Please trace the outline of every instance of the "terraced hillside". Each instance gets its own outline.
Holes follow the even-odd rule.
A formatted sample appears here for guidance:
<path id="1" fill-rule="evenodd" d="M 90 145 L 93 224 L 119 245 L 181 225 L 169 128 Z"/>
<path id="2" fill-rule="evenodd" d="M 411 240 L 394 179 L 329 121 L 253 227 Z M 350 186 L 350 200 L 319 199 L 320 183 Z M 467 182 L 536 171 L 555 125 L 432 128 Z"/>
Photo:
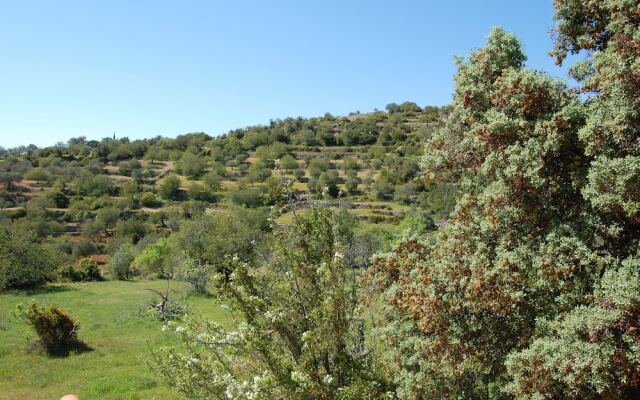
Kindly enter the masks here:
<path id="1" fill-rule="evenodd" d="M 174 139 L 160 138 L 131 141 L 126 138 L 108 138 L 98 141 L 76 138 L 49 148 L 23 147 L 0 151 L 0 180 L 3 184 L 0 199 L 1 213 L 15 221 L 38 225 L 39 236 L 53 242 L 74 258 L 90 257 L 102 265 L 111 258 L 113 238 L 133 235 L 136 241 L 148 235 L 165 235 L 178 228 L 181 220 L 202 213 L 210 214 L 238 206 L 248 208 L 271 207 L 281 225 L 290 223 L 292 208 L 303 209 L 318 201 L 330 201 L 340 205 L 364 222 L 392 228 L 413 207 L 431 211 L 436 221 L 446 215 L 453 193 L 454 185 L 430 186 L 417 177 L 423 142 L 437 127 L 447 110 L 433 107 L 421 108 L 412 103 L 387 106 L 388 111 L 335 117 L 328 114 L 318 118 L 290 118 L 232 131 L 217 138 L 201 133 L 182 135 Z"/>

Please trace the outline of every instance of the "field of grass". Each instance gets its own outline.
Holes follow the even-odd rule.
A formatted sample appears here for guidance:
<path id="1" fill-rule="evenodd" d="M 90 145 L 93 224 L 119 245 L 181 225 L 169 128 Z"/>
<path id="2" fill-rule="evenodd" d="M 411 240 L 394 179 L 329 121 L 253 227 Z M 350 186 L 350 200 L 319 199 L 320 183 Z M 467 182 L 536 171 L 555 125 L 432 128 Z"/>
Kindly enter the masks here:
<path id="1" fill-rule="evenodd" d="M 50 286 L 40 291 L 0 294 L 0 400 L 19 399 L 57 399 L 65 393 L 76 393 L 83 399 L 177 399 L 182 398 L 151 371 L 148 364 L 151 358 L 149 348 L 177 343 L 176 337 L 170 333 L 161 331 L 161 323 L 145 312 L 147 305 L 153 298 L 153 294 L 145 289 L 163 290 L 167 285 L 164 281 L 110 281 L 91 283 L 74 283 Z M 27 338 L 34 335 L 29 327 L 11 315 L 19 303 L 26 303 L 32 299 L 60 306 L 67 309 L 80 323 L 79 337 L 94 350 L 78 354 L 72 354 L 65 358 L 53 358 L 28 350 Z M 175 298 L 188 305 L 190 310 L 228 325 L 232 323 L 229 315 L 210 298 L 192 295 L 188 286 L 179 282 L 172 282 Z"/>

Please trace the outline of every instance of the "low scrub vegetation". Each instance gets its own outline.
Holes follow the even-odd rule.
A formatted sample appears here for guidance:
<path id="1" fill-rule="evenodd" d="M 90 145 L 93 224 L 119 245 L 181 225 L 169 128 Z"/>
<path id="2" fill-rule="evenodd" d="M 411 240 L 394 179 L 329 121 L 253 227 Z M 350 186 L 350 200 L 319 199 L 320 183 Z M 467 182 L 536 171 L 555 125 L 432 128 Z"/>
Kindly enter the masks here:
<path id="1" fill-rule="evenodd" d="M 37 336 L 34 341 L 35 345 L 51 356 L 66 356 L 72 351 L 85 351 L 90 348 L 80 340 L 78 336 L 79 324 L 63 309 L 53 306 L 40 304 L 36 302 L 32 302 L 24 307 L 19 308 L 19 316 L 23 318 L 33 329 Z"/>

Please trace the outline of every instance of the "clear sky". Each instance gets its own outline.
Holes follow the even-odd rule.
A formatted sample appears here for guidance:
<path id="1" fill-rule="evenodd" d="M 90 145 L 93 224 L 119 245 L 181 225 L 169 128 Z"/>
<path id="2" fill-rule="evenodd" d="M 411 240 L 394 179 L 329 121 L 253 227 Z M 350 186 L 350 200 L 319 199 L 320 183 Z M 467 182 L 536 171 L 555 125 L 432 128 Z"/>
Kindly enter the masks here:
<path id="1" fill-rule="evenodd" d="M 561 76 L 565 75 L 547 54 L 553 45 L 548 31 L 553 26 L 551 0 L 326 1 L 266 1 L 122 0 L 98 1 L 0 0 L 0 146 L 11 147 L 22 144 L 50 145 L 80 135 L 96 140 L 113 134 L 135 138 L 203 131 L 215 136 L 231 129 L 291 116 L 315 116 L 330 112 L 336 115 L 358 110 L 366 112 L 393 102 L 414 101 L 421 105 L 443 105 L 451 100 L 454 55 L 466 55 L 470 49 L 481 46 L 492 26 L 499 25 L 520 36 L 529 57 L 528 66 Z"/>

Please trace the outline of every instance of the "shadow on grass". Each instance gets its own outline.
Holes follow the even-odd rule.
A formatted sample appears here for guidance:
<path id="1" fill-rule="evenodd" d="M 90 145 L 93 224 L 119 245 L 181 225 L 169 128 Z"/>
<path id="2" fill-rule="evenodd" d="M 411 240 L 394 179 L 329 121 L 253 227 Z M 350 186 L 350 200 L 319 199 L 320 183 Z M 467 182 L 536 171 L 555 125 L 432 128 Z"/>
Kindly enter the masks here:
<path id="1" fill-rule="evenodd" d="M 17 289 L 9 291 L 8 293 L 19 295 L 24 295 L 29 296 L 45 294 L 58 293 L 72 291 L 76 291 L 80 289 L 72 287 L 65 285 L 47 285 L 42 287 L 36 288 L 17 290 Z"/>
<path id="2" fill-rule="evenodd" d="M 80 340 L 76 340 L 70 343 L 68 343 L 63 347 L 51 347 L 47 348 L 35 337 L 28 349 L 30 351 L 41 353 L 53 358 L 64 358 L 74 354 L 78 355 L 87 352 L 91 352 L 96 350 L 84 342 Z"/>
<path id="3" fill-rule="evenodd" d="M 95 349 L 86 343 L 82 341 L 78 340 L 77 342 L 73 344 L 69 350 L 66 355 L 62 356 L 67 356 L 72 353 L 75 354 L 81 354 L 87 352 L 93 352 Z"/>

